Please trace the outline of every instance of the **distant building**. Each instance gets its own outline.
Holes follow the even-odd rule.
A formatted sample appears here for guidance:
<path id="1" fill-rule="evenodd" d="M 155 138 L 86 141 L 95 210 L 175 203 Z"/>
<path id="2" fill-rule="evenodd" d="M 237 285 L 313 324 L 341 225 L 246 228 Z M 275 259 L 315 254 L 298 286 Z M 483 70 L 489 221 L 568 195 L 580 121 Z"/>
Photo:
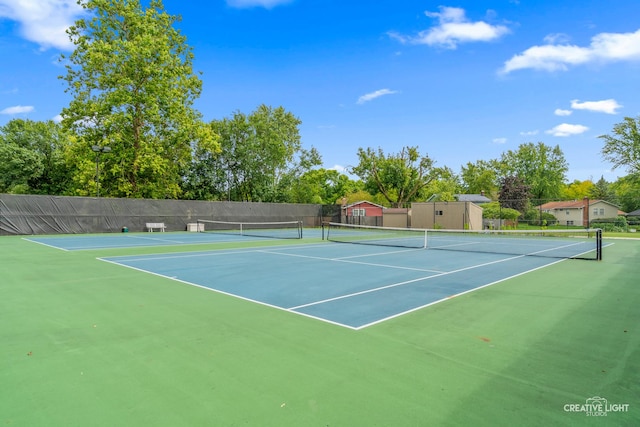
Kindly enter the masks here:
<path id="1" fill-rule="evenodd" d="M 478 204 L 490 203 L 491 201 L 492 200 L 485 196 L 483 191 L 483 193 L 479 194 L 458 194 L 454 195 L 457 201 L 464 202 L 469 202 L 473 203 Z"/>
<path id="2" fill-rule="evenodd" d="M 549 202 L 537 207 L 543 212 L 549 213 L 556 217 L 560 225 L 572 225 L 588 227 L 590 222 L 596 221 L 600 219 L 609 219 L 616 218 L 620 214 L 625 214 L 620 212 L 619 207 L 609 202 L 601 200 L 590 200 L 586 198 L 582 200 L 566 201 Z"/>
<path id="3" fill-rule="evenodd" d="M 431 229 L 439 228 L 446 229 L 457 229 L 482 230 L 482 208 L 476 204 L 468 201 L 454 201 L 452 202 L 432 202 L 412 203 L 411 208 L 411 224 L 412 228 Z"/>
<path id="4" fill-rule="evenodd" d="M 365 201 L 359 201 L 351 204 L 342 206 L 342 216 L 343 218 L 342 223 L 381 226 L 382 222 L 383 212 L 386 208 L 373 202 Z"/>

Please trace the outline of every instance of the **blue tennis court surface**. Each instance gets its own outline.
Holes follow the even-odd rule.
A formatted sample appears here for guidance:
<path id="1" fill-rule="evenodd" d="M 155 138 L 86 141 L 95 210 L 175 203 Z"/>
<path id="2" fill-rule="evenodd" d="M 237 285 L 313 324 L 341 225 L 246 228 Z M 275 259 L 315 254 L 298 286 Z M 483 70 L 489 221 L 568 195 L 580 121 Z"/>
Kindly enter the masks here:
<path id="1" fill-rule="evenodd" d="M 554 259 L 516 255 L 512 256 L 486 253 L 468 253 L 395 248 L 334 243 L 303 245 L 271 246 L 260 248 L 151 255 L 107 257 L 102 260 L 244 299 L 354 329 L 360 329 L 453 297 L 556 262 Z M 585 261 L 568 261 L 578 263 Z"/>
<path id="2" fill-rule="evenodd" d="M 94 235 L 41 236 L 25 238 L 27 240 L 66 251 L 85 250 L 164 246 L 219 243 L 238 242 L 265 241 L 265 237 L 249 236 L 241 236 L 236 234 L 226 233 L 167 232 L 156 232 L 152 233 L 121 233 Z M 320 237 L 320 232 L 315 230 L 309 230 L 304 232 L 310 236 Z"/>

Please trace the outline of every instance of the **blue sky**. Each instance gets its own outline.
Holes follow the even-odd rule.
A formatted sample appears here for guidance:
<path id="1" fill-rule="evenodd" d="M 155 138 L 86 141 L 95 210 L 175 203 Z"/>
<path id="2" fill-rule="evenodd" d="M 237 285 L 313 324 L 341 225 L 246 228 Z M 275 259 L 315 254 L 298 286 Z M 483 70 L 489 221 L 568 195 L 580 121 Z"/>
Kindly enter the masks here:
<path id="1" fill-rule="evenodd" d="M 636 0 L 560 0 L 448 1 L 226 0 L 191 1 L 164 0 L 166 11 L 183 17 L 178 26 L 195 53 L 194 69 L 202 72 L 203 92 L 196 105 L 206 121 L 232 116 L 235 111 L 249 113 L 261 104 L 283 107 L 301 119 L 302 145 L 319 149 L 326 167 L 340 169 L 357 164 L 357 147 L 381 147 L 386 153 L 399 152 L 403 146 L 417 146 L 440 166 L 448 166 L 457 173 L 468 162 L 493 159 L 525 142 L 540 142 L 561 148 L 569 165 L 568 181 L 605 178 L 610 182 L 627 173 L 601 160 L 602 134 L 607 134 L 626 116 L 640 116 L 640 3 Z M 14 118 L 54 119 L 70 101 L 58 76 L 65 72 L 56 59 L 71 48 L 64 31 L 81 13 L 74 0 L 0 0 L 0 126 Z"/>

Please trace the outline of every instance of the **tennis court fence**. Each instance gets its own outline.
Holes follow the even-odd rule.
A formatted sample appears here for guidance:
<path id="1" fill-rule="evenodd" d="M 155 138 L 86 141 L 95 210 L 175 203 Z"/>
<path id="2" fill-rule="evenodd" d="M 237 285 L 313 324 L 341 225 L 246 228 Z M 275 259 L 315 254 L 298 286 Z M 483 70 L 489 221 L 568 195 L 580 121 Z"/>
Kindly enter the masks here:
<path id="1" fill-rule="evenodd" d="M 146 231 L 145 223 L 164 223 L 167 231 L 186 231 L 188 224 L 196 223 L 198 219 L 210 219 L 235 222 L 277 222 L 300 221 L 304 227 L 319 227 L 323 220 L 330 220 L 331 216 L 324 215 L 333 211 L 318 204 L 299 204 L 244 202 L 224 202 L 173 200 L 77 197 L 38 195 L 20 195 L 0 194 L 0 235 L 22 235 L 72 233 L 97 233 L 129 231 Z"/>

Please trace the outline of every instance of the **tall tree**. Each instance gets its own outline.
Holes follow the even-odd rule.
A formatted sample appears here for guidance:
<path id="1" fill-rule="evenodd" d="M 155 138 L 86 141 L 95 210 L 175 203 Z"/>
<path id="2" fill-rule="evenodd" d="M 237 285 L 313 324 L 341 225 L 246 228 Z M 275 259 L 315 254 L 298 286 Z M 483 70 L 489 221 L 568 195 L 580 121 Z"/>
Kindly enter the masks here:
<path id="1" fill-rule="evenodd" d="M 446 167 L 436 168 L 437 174 L 437 178 L 432 180 L 425 188 L 424 193 L 424 197 L 429 198 L 434 195 L 436 201 L 455 201 L 456 199 L 455 194 L 460 193 L 460 185 L 459 178 L 450 168 Z"/>
<path id="2" fill-rule="evenodd" d="M 529 200 L 531 197 L 530 186 L 526 184 L 524 180 L 518 176 L 511 175 L 506 177 L 501 180 L 501 186 L 498 198 L 500 205 L 505 208 L 514 209 L 524 214 L 529 206 Z"/>
<path id="3" fill-rule="evenodd" d="M 631 212 L 640 209 L 640 173 L 635 174 L 631 174 L 624 177 L 620 178 L 615 182 L 611 184 L 611 190 L 615 193 L 616 199 L 620 204 L 622 210 L 626 212 Z"/>
<path id="4" fill-rule="evenodd" d="M 285 201 L 292 187 L 301 175 L 321 163 L 320 155 L 315 149 L 305 150 L 302 146 L 298 127 L 301 121 L 282 107 L 274 108 L 262 104 L 249 115 L 237 111 L 231 118 L 212 121 L 210 125 L 213 132 L 220 136 L 221 152 L 218 156 L 207 150 L 196 150 L 194 161 L 185 186 L 189 188 L 189 193 L 213 199 L 226 199 L 240 201 L 257 201 L 272 202 Z"/>
<path id="5" fill-rule="evenodd" d="M 474 163 L 468 162 L 466 166 L 462 166 L 460 177 L 462 182 L 461 184 L 463 192 L 467 194 L 480 194 L 483 192 L 489 197 L 495 196 L 498 191 L 497 161 L 493 160 L 490 161 L 480 160 Z"/>
<path id="6" fill-rule="evenodd" d="M 610 190 L 610 185 L 602 176 L 590 189 L 587 195 L 590 199 L 596 200 L 603 200 L 614 203 L 616 202 L 616 198 L 614 193 Z"/>
<path id="7" fill-rule="evenodd" d="M 521 144 L 516 152 L 510 150 L 501 155 L 502 177 L 517 176 L 529 187 L 532 197 L 536 199 L 536 203 L 551 199 L 556 199 L 561 195 L 561 191 L 568 169 L 568 165 L 559 146 L 551 147 L 541 142 L 535 144 L 531 143 Z"/>
<path id="8" fill-rule="evenodd" d="M 437 171 L 433 168 L 434 163 L 427 155 L 421 156 L 417 147 L 404 147 L 400 153 L 386 155 L 381 148 L 376 151 L 371 148 L 358 150 L 359 164 L 352 168 L 352 173 L 359 177 L 365 182 L 366 188 L 369 192 L 380 192 L 393 207 L 401 207 L 406 203 L 416 200 L 420 193 L 434 178 Z"/>
<path id="9" fill-rule="evenodd" d="M 631 173 L 640 173 L 640 115 L 635 119 L 629 117 L 625 117 L 623 122 L 616 124 L 613 129 L 613 135 L 602 135 L 598 137 L 606 141 L 602 150 L 602 154 L 604 159 L 612 163 L 614 169 L 621 167 L 625 167 Z"/>
<path id="10" fill-rule="evenodd" d="M 102 157 L 103 168 L 102 177 L 104 193 L 115 196 L 162 198 L 175 198 L 179 196 L 181 178 L 190 159 L 193 146 L 215 153 L 218 148 L 217 140 L 209 127 L 205 126 L 193 105 L 201 92 L 201 82 L 192 69 L 193 55 L 185 37 L 173 26 L 180 18 L 165 13 L 161 0 L 151 0 L 147 9 L 143 9 L 139 0 L 79 0 L 82 7 L 91 13 L 67 30 L 75 49 L 70 56 L 61 58 L 66 63 L 66 75 L 61 77 L 67 84 L 66 92 L 73 98 L 68 107 L 63 110 L 63 124 L 80 136 L 75 152 L 80 172 L 77 177 L 78 194 L 92 189 L 91 160 L 94 154 L 91 150 L 91 146 L 111 146 L 111 153 Z"/>
<path id="11" fill-rule="evenodd" d="M 53 121 L 39 122 L 29 120 L 15 119 L 0 128 L 0 192 L 43 194 L 59 195 L 65 192 L 72 172 L 65 166 L 64 153 L 65 148 L 71 139 L 70 135 L 63 131 L 62 127 Z"/>
<path id="12" fill-rule="evenodd" d="M 581 181 L 579 180 L 574 180 L 573 182 L 568 184 L 564 186 L 561 193 L 561 197 L 565 199 L 580 200 L 584 199 L 584 197 L 588 197 L 594 186 L 593 182 L 590 180 Z"/>

